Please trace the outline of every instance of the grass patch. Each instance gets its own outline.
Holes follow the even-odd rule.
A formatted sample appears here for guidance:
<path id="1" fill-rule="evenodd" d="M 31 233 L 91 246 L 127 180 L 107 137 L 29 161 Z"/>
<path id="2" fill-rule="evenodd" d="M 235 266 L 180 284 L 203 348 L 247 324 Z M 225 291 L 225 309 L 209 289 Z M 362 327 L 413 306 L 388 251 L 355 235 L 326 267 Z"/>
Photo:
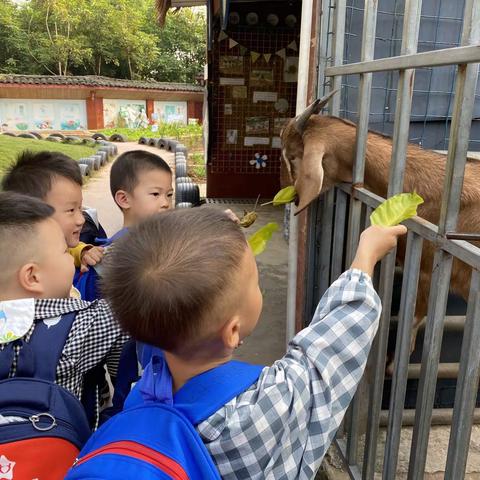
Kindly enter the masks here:
<path id="1" fill-rule="evenodd" d="M 17 138 L 4 135 L 0 135 L 0 176 L 11 163 L 15 160 L 18 155 L 25 150 L 34 152 L 38 152 L 47 150 L 52 151 L 57 151 L 65 154 L 76 160 L 81 158 L 90 156 L 95 152 L 96 148 L 90 146 L 65 144 L 40 140 Z"/>
<path id="2" fill-rule="evenodd" d="M 152 132 L 151 127 L 143 129 L 115 128 L 99 130 L 102 133 L 108 137 L 113 134 L 122 134 L 130 141 L 138 141 L 140 137 L 153 138 L 159 138 L 163 137 L 168 138 L 172 138 L 180 141 L 186 145 L 190 149 L 202 148 L 203 129 L 202 125 L 187 125 L 174 123 L 170 124 L 160 124 L 157 132 Z"/>
<path id="3" fill-rule="evenodd" d="M 189 154 L 188 163 L 188 174 L 194 181 L 198 183 L 202 183 L 206 181 L 206 168 L 204 154 L 200 152 L 194 153 Z"/>

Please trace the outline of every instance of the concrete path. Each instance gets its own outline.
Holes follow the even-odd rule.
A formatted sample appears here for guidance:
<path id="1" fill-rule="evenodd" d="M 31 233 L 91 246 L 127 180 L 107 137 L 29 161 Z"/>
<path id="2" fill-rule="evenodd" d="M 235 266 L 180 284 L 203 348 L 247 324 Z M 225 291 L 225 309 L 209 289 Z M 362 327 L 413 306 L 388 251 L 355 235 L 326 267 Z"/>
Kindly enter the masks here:
<path id="1" fill-rule="evenodd" d="M 264 295 L 264 302 L 263 311 L 257 329 L 236 352 L 237 359 L 259 364 L 270 364 L 285 353 L 285 323 L 287 280 L 287 245 L 281 232 L 276 232 L 273 236 L 265 252 L 257 257 L 261 288 Z M 95 176 L 89 180 L 84 189 L 84 204 L 97 209 L 100 221 L 106 230 L 108 235 L 112 235 L 122 227 L 122 216 L 111 195 L 109 185 L 110 163 Z M 266 206 L 258 209 L 259 219 L 250 227 L 245 232 L 248 236 L 266 223 L 274 221 L 281 227 L 283 222 L 283 208 L 275 208 L 271 206 Z M 132 142 L 118 143 L 119 154 L 129 150 L 140 149 L 151 151 L 161 156 L 166 160 L 173 169 L 174 155 L 166 151 Z M 244 209 L 250 210 L 254 207 L 251 202 L 244 204 L 240 203 L 231 204 L 216 204 L 216 208 L 229 208 L 241 218 Z M 201 186 L 201 195 L 205 195 L 205 187 Z"/>

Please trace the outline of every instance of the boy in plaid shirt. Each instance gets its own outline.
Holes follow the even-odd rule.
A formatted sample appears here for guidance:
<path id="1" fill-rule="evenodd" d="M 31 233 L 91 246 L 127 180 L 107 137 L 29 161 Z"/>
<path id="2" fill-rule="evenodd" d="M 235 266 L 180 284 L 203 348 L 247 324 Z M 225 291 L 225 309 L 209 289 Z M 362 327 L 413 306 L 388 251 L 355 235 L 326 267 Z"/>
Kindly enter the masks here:
<path id="1" fill-rule="evenodd" d="M 354 394 L 362 375 L 379 320 L 381 305 L 371 281 L 374 265 L 397 243 L 397 237 L 407 232 L 404 226 L 387 228 L 371 227 L 362 234 L 356 256 L 350 268 L 333 283 L 321 300 L 310 325 L 293 338 L 284 357 L 262 371 L 256 382 L 195 427 L 224 479 L 313 479 Z M 172 390 L 167 401 L 175 403 L 175 393 L 192 378 L 228 362 L 235 351 L 256 327 L 263 306 L 255 260 L 240 228 L 224 213 L 206 207 L 164 213 L 148 219 L 117 242 L 106 269 L 110 280 L 105 292 L 120 323 L 136 339 L 162 349 L 168 369 L 162 369 L 162 375 L 171 375 Z"/>

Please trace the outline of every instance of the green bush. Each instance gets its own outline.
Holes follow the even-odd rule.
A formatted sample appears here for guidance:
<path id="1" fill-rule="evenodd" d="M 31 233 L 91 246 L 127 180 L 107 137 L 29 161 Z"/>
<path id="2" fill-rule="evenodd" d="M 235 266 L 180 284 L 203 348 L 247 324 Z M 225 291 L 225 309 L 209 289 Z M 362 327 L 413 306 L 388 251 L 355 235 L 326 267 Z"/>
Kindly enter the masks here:
<path id="1" fill-rule="evenodd" d="M 192 139 L 201 140 L 203 129 L 202 125 L 187 125 L 176 123 L 165 123 L 159 125 L 159 130 L 153 133 L 150 126 L 144 129 L 115 128 L 105 129 L 99 131 L 108 137 L 113 134 L 121 134 L 127 137 L 129 141 L 137 141 L 141 137 L 154 138 L 162 137 L 173 138 L 178 140 L 182 140 L 192 138 Z"/>

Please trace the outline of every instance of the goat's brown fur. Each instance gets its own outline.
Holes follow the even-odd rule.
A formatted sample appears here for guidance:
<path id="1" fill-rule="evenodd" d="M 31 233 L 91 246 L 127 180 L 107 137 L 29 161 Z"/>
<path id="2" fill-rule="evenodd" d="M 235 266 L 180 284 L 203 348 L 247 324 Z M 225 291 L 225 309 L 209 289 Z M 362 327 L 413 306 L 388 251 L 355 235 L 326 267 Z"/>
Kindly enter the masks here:
<path id="1" fill-rule="evenodd" d="M 291 171 L 293 179 L 298 184 L 304 150 L 319 152 L 318 156 L 310 156 L 309 169 L 318 168 L 318 161 L 323 167 L 323 183 L 321 187 L 321 193 L 341 182 L 352 182 L 352 169 L 355 156 L 356 130 L 355 124 L 339 118 L 328 116 L 312 115 L 306 125 L 302 136 L 298 131 L 293 118 L 282 133 L 283 155 Z M 409 144 L 407 152 L 404 186 L 404 192 L 416 192 L 423 197 L 425 202 L 418 209 L 418 215 L 433 223 L 438 225 L 446 164 L 446 156 Z M 365 167 L 365 188 L 385 198 L 387 193 L 392 147 L 392 139 L 369 131 L 367 145 Z M 467 162 L 457 230 L 461 232 L 480 232 L 480 162 Z M 435 248 L 431 242 L 424 242 L 416 308 L 415 331 L 427 312 L 428 298 Z M 450 289 L 467 300 L 469 289 L 471 270 L 463 263 L 454 258 Z M 403 264 L 405 246 L 403 238 L 398 250 L 398 261 Z M 314 198 L 308 198 L 307 204 Z"/>

